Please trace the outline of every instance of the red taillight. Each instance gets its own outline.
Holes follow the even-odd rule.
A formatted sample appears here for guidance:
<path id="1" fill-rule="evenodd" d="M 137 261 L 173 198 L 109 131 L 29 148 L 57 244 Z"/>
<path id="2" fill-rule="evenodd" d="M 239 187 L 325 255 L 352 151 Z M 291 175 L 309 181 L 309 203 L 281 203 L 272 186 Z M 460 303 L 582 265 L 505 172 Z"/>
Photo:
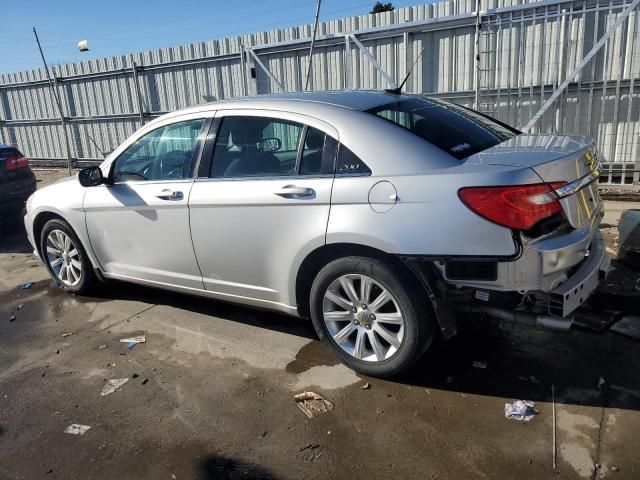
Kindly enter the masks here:
<path id="1" fill-rule="evenodd" d="M 10 155 L 5 159 L 6 170 L 12 170 L 24 168 L 29 168 L 29 162 L 27 158 L 21 155 Z"/>
<path id="2" fill-rule="evenodd" d="M 472 210 L 483 217 L 495 223 L 517 230 L 528 230 L 541 220 L 560 212 L 562 209 L 554 190 L 565 184 L 563 181 L 558 183 L 510 186 L 484 187 L 470 187 L 460 189 L 458 193 L 461 200 Z"/>

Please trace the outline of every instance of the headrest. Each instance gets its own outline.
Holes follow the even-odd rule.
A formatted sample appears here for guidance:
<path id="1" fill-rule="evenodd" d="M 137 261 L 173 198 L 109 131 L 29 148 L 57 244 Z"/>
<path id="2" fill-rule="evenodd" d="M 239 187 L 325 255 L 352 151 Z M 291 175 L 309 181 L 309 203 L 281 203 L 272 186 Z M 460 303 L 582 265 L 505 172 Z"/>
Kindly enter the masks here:
<path id="1" fill-rule="evenodd" d="M 255 147 L 257 143 L 262 137 L 262 131 L 265 125 L 263 120 L 258 118 L 245 118 L 242 123 L 238 122 L 234 122 L 231 131 L 231 140 L 234 145 L 243 147 L 250 146 Z"/>
<path id="2" fill-rule="evenodd" d="M 305 143 L 306 147 L 313 150 L 317 150 L 322 148 L 323 146 L 325 134 L 319 130 L 313 129 L 309 129 L 306 138 Z"/>

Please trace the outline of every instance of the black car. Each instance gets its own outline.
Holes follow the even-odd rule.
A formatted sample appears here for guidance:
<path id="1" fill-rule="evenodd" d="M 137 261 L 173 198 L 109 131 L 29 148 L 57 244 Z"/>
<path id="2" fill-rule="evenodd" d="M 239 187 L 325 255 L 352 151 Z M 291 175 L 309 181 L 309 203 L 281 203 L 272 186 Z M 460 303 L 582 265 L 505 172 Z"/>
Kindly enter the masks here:
<path id="1" fill-rule="evenodd" d="M 24 207 L 27 199 L 36 189 L 36 178 L 29 166 L 29 161 L 18 149 L 12 146 L 0 143 L 0 220 L 11 219 L 18 216 Z"/>

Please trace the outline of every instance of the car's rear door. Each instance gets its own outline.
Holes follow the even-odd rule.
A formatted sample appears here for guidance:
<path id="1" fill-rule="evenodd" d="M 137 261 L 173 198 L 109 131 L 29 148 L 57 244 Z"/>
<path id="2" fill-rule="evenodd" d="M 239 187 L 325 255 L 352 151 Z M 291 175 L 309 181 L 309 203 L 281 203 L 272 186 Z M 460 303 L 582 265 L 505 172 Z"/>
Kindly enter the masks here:
<path id="1" fill-rule="evenodd" d="M 201 276 L 192 247 L 189 225 L 188 199 L 193 183 L 192 167 L 201 149 L 208 119 L 190 117 L 162 125 L 146 133 L 120 154 L 111 165 L 110 184 L 87 188 L 84 203 L 88 233 L 93 250 L 107 276 L 150 283 L 202 289 Z"/>
<path id="2" fill-rule="evenodd" d="M 267 306 L 275 304 L 291 305 L 294 301 L 291 273 L 310 251 L 324 244 L 329 211 L 338 133 L 334 128 L 316 119 L 287 112 L 245 111 L 218 111 L 199 173 L 192 190 L 189 203 L 193 244 L 206 288 L 220 298 Z"/>

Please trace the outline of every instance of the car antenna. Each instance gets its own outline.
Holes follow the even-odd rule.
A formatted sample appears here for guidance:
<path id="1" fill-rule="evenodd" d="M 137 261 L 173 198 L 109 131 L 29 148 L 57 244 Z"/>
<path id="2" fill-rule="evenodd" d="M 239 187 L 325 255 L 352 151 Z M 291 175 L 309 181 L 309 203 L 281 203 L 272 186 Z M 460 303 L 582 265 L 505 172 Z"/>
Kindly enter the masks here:
<path id="1" fill-rule="evenodd" d="M 418 61 L 421 57 L 423 53 L 427 46 L 426 43 L 421 50 L 419 54 L 402 82 L 398 87 L 391 89 L 386 89 L 383 91 L 396 95 L 400 95 L 401 91 L 408 79 L 412 73 Z"/>

